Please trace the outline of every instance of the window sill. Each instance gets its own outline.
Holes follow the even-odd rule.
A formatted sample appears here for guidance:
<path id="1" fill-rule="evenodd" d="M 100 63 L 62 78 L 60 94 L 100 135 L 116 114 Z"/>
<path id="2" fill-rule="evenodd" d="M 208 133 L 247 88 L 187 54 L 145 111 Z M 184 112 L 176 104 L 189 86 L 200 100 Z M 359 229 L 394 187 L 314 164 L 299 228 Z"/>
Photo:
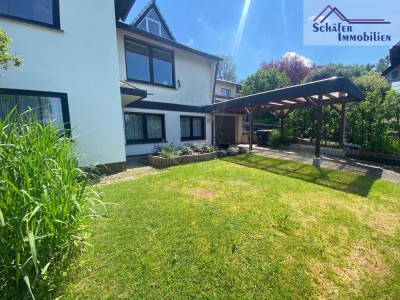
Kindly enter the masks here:
<path id="1" fill-rule="evenodd" d="M 157 141 L 144 141 L 132 142 L 128 142 L 125 144 L 126 146 L 135 145 L 140 145 L 157 144 L 167 144 L 168 142 L 169 141 L 159 140 Z"/>
<path id="2" fill-rule="evenodd" d="M 153 83 L 145 81 L 131 79 L 127 78 L 127 80 L 128 82 L 139 83 L 152 86 L 160 87 L 169 89 L 178 90 L 176 87 L 177 86 L 170 86 L 161 84 Z"/>
<path id="3" fill-rule="evenodd" d="M 206 140 L 205 136 L 204 138 L 183 138 L 185 139 L 181 138 L 182 143 L 183 142 L 192 141 L 206 141 Z"/>
<path id="4" fill-rule="evenodd" d="M 0 13 L 0 19 L 3 19 L 8 20 L 14 22 L 20 23 L 33 26 L 42 28 L 57 32 L 63 33 L 64 31 L 62 30 L 57 26 L 52 25 L 38 22 L 21 18 L 5 15 Z"/>

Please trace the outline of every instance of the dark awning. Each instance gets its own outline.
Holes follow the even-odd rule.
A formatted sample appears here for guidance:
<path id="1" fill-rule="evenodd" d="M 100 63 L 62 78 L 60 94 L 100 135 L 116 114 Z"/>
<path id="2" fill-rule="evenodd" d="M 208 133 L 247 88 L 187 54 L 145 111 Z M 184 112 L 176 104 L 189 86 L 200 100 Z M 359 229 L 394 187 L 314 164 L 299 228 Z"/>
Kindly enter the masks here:
<path id="1" fill-rule="evenodd" d="M 147 97 L 148 94 L 146 90 L 139 89 L 132 85 L 128 83 L 121 81 L 120 82 L 120 87 L 122 102 L 122 106 L 124 107 L 132 103 L 143 99 Z"/>
<path id="2" fill-rule="evenodd" d="M 365 96 L 350 80 L 344 77 L 328 79 L 274 90 L 251 95 L 210 105 L 205 110 L 210 113 L 214 112 L 246 114 L 250 108 L 253 112 L 266 111 L 275 111 L 289 109 L 291 110 L 308 107 L 315 107 L 317 103 L 322 106 L 327 105 L 339 104 L 353 102 L 358 102 L 364 100 Z"/>

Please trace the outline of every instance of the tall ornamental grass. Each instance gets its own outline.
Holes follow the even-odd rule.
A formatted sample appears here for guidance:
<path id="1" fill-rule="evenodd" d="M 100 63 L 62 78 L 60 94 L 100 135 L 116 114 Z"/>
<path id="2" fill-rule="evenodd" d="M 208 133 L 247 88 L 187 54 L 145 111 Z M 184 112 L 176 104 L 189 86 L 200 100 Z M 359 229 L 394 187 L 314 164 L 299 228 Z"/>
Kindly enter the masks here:
<path id="1" fill-rule="evenodd" d="M 71 258 L 86 243 L 85 239 L 86 233 L 83 221 L 85 217 L 95 215 L 95 208 L 101 203 L 99 195 L 91 186 L 91 175 L 78 167 L 78 157 L 74 152 L 73 141 L 61 130 L 50 124 L 44 126 L 35 121 L 34 111 L 29 111 L 21 115 L 14 111 L 4 120 L 0 121 L 0 284 L 0 299 L 42 299 L 51 298 L 60 277 Z"/>

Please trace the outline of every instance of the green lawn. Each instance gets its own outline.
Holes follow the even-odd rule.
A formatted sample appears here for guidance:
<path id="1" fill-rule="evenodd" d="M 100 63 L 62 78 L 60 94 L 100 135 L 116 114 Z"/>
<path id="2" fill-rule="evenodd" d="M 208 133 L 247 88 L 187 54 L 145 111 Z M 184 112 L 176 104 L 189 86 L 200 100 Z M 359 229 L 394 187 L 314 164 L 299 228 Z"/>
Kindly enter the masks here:
<path id="1" fill-rule="evenodd" d="M 110 218 L 88 222 L 94 233 L 90 241 L 95 246 L 83 254 L 79 266 L 70 271 L 63 292 L 67 299 L 297 299 L 321 298 L 342 299 L 400 299 L 400 185 L 332 170 L 320 170 L 308 165 L 250 155 L 241 155 L 209 162 L 175 167 L 163 172 L 105 186 L 105 201 L 116 203 L 110 209 Z"/>

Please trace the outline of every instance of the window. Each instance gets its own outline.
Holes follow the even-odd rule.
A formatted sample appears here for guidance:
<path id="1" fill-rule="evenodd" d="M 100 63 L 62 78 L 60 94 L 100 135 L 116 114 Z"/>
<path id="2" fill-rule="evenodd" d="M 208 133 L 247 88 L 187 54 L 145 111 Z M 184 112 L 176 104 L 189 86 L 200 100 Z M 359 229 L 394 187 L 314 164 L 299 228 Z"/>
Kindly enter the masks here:
<path id="1" fill-rule="evenodd" d="M 70 125 L 68 103 L 67 96 L 66 94 L 29 91 L 2 89 L 0 93 L 0 119 L 4 119 L 15 107 L 20 114 L 30 109 L 32 109 L 37 121 L 44 125 L 52 123 L 52 124 L 65 130 L 70 130 Z"/>
<path id="2" fill-rule="evenodd" d="M 126 53 L 126 62 L 127 76 L 128 80 L 132 80 L 142 82 L 146 82 L 158 85 L 171 87 L 175 87 L 174 72 L 174 59 L 172 51 L 164 50 L 148 45 L 140 43 L 127 39 L 125 40 Z"/>
<path id="3" fill-rule="evenodd" d="M 221 96 L 229 98 L 231 97 L 231 91 L 230 89 L 222 88 L 221 89 Z"/>
<path id="4" fill-rule="evenodd" d="M 168 36 L 165 31 L 159 19 L 153 9 L 147 15 L 140 23 L 137 28 L 139 28 L 153 34 L 166 38 L 168 38 Z"/>
<path id="5" fill-rule="evenodd" d="M 398 78 L 399 76 L 399 71 L 393 71 L 391 74 L 391 79 L 394 80 Z"/>
<path id="6" fill-rule="evenodd" d="M 181 116 L 180 120 L 181 128 L 181 139 L 182 141 L 189 140 L 205 140 L 205 119 L 206 118 L 202 117 Z"/>
<path id="7" fill-rule="evenodd" d="M 60 28 L 59 0 L 0 0 L 0 16 L 22 21 L 25 21 L 36 24 L 51 27 Z"/>
<path id="8" fill-rule="evenodd" d="M 124 116 L 125 120 L 125 130 L 126 142 L 127 144 L 150 143 L 163 142 L 165 139 L 165 128 L 164 115 L 152 114 L 133 113 L 129 112 L 125 112 Z"/>

